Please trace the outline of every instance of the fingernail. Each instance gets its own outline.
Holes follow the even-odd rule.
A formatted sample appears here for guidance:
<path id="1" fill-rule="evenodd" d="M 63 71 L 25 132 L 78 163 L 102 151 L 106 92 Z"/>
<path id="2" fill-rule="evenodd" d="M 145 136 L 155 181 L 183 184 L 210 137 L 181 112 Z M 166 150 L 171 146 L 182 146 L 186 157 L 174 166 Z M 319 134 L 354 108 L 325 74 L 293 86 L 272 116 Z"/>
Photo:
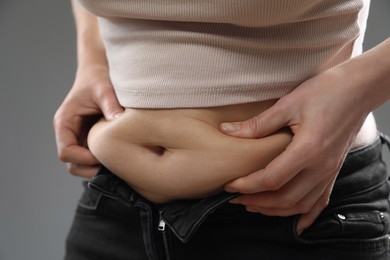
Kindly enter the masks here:
<path id="1" fill-rule="evenodd" d="M 252 207 L 248 207 L 247 206 L 246 211 L 254 213 L 257 213 L 258 211 L 256 208 Z"/>
<path id="2" fill-rule="evenodd" d="M 231 123 L 223 123 L 221 124 L 221 128 L 226 132 L 235 132 L 239 130 L 240 130 L 241 126 L 240 123 L 233 122 Z"/>
<path id="3" fill-rule="evenodd" d="M 225 187 L 225 189 L 224 190 L 229 193 L 235 193 L 238 191 L 233 188 L 229 187 Z"/>
<path id="4" fill-rule="evenodd" d="M 239 204 L 239 199 L 238 198 L 234 198 L 234 199 L 229 200 L 229 203 L 234 204 Z"/>
<path id="5" fill-rule="evenodd" d="M 304 229 L 297 229 L 297 233 L 299 236 L 303 233 Z"/>
<path id="6" fill-rule="evenodd" d="M 116 119 L 120 117 L 123 113 L 121 112 L 122 113 L 117 113 L 113 115 L 113 119 Z"/>

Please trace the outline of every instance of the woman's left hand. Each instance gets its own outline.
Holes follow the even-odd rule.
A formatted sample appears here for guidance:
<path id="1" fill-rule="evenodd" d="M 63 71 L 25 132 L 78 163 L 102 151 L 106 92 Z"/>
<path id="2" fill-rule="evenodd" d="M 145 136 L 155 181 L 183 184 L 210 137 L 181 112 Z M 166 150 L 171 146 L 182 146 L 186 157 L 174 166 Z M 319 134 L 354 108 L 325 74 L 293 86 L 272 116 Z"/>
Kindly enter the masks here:
<path id="1" fill-rule="evenodd" d="M 245 205 L 248 211 L 260 213 L 271 216 L 288 216 L 296 214 L 302 214 L 297 225 L 297 230 L 299 234 L 313 223 L 323 209 L 327 206 L 334 183 L 345 158 L 359 130 L 370 111 L 370 103 L 364 93 L 360 90 L 363 83 L 358 78 L 347 74 L 342 65 L 328 70 L 300 84 L 294 91 L 278 100 L 273 106 L 261 114 L 243 122 L 225 123 L 221 124 L 221 131 L 232 136 L 244 138 L 259 138 L 267 136 L 284 127 L 289 127 L 294 135 L 292 141 L 283 153 L 276 158 L 265 168 L 251 174 L 228 183 L 224 188 L 229 192 L 238 192 L 243 194 L 231 202 Z"/>

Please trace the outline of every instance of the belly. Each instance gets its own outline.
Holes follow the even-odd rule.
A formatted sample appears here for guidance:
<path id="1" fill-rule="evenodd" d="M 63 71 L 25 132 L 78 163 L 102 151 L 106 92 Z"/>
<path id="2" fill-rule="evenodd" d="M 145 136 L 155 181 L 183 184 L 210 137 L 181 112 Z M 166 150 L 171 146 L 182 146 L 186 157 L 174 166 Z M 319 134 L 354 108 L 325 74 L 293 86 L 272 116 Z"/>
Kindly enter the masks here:
<path id="1" fill-rule="evenodd" d="M 221 191 L 225 183 L 265 167 L 270 161 L 283 151 L 290 141 L 292 136 L 289 130 L 282 130 L 268 137 L 254 140 L 244 139 L 227 136 L 219 131 L 219 126 L 221 122 L 245 120 L 263 111 L 271 106 L 275 101 L 263 102 L 214 108 L 157 110 L 137 109 L 127 109 L 121 117 L 111 122 L 101 120 L 92 127 L 88 137 L 88 147 L 98 160 L 115 174 L 126 182 L 139 193 L 149 200 L 160 203 L 176 199 L 185 199 L 206 197 Z"/>
<path id="2" fill-rule="evenodd" d="M 239 177 L 245 176 L 257 170 L 265 167 L 270 161 L 283 152 L 292 139 L 292 133 L 286 128 L 264 138 L 254 139 L 245 139 L 227 136 L 219 131 L 219 123 L 224 122 L 246 120 L 262 112 L 273 105 L 275 100 L 255 103 L 212 108 L 151 110 L 145 109 L 126 109 L 123 115 L 114 121 L 108 122 L 102 119 L 92 127 L 88 137 L 88 145 L 91 151 L 98 160 L 115 174 L 126 182 L 135 190 L 149 200 L 158 203 L 179 199 L 203 198 L 221 191 L 224 184 Z M 353 146 L 363 145 L 370 139 L 359 137 L 359 143 Z"/>

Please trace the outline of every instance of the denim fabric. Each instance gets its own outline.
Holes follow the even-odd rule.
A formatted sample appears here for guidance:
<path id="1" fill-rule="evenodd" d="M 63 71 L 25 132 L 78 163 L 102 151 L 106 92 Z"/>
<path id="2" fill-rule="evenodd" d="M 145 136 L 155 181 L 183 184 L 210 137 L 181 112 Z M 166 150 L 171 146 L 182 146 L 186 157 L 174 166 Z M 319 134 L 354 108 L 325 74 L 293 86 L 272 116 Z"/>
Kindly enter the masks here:
<path id="1" fill-rule="evenodd" d="M 295 233 L 298 216 L 282 217 L 270 217 L 259 214 L 247 212 L 243 206 L 230 204 L 227 202 L 238 194 L 222 193 L 206 199 L 176 201 L 162 205 L 155 205 L 139 195 L 103 166 L 97 176 L 89 181 L 89 189 L 84 182 L 86 188 L 78 206 L 73 224 L 67 239 L 65 260 L 103 259 L 111 260 L 122 259 L 178 259 L 182 260 L 201 259 L 263 259 L 267 260 L 278 259 L 341 259 L 345 260 L 390 259 L 390 232 L 389 183 L 385 165 L 382 159 L 382 144 L 389 143 L 383 134 L 375 143 L 350 152 L 346 159 L 335 183 L 329 206 L 323 211 L 314 224 L 300 236 Z"/>

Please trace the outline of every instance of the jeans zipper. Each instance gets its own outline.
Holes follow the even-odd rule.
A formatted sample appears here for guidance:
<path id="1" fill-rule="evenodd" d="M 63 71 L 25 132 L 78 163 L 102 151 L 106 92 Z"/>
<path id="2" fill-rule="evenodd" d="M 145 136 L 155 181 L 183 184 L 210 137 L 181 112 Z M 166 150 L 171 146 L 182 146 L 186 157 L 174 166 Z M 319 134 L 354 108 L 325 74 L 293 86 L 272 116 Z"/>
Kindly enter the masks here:
<path id="1" fill-rule="evenodd" d="M 158 229 L 161 233 L 162 231 L 162 236 L 164 248 L 165 249 L 166 259 L 168 260 L 170 259 L 170 255 L 169 251 L 168 242 L 167 233 L 166 228 L 165 230 L 166 225 L 165 221 L 160 217 L 159 226 L 158 224 Z"/>

